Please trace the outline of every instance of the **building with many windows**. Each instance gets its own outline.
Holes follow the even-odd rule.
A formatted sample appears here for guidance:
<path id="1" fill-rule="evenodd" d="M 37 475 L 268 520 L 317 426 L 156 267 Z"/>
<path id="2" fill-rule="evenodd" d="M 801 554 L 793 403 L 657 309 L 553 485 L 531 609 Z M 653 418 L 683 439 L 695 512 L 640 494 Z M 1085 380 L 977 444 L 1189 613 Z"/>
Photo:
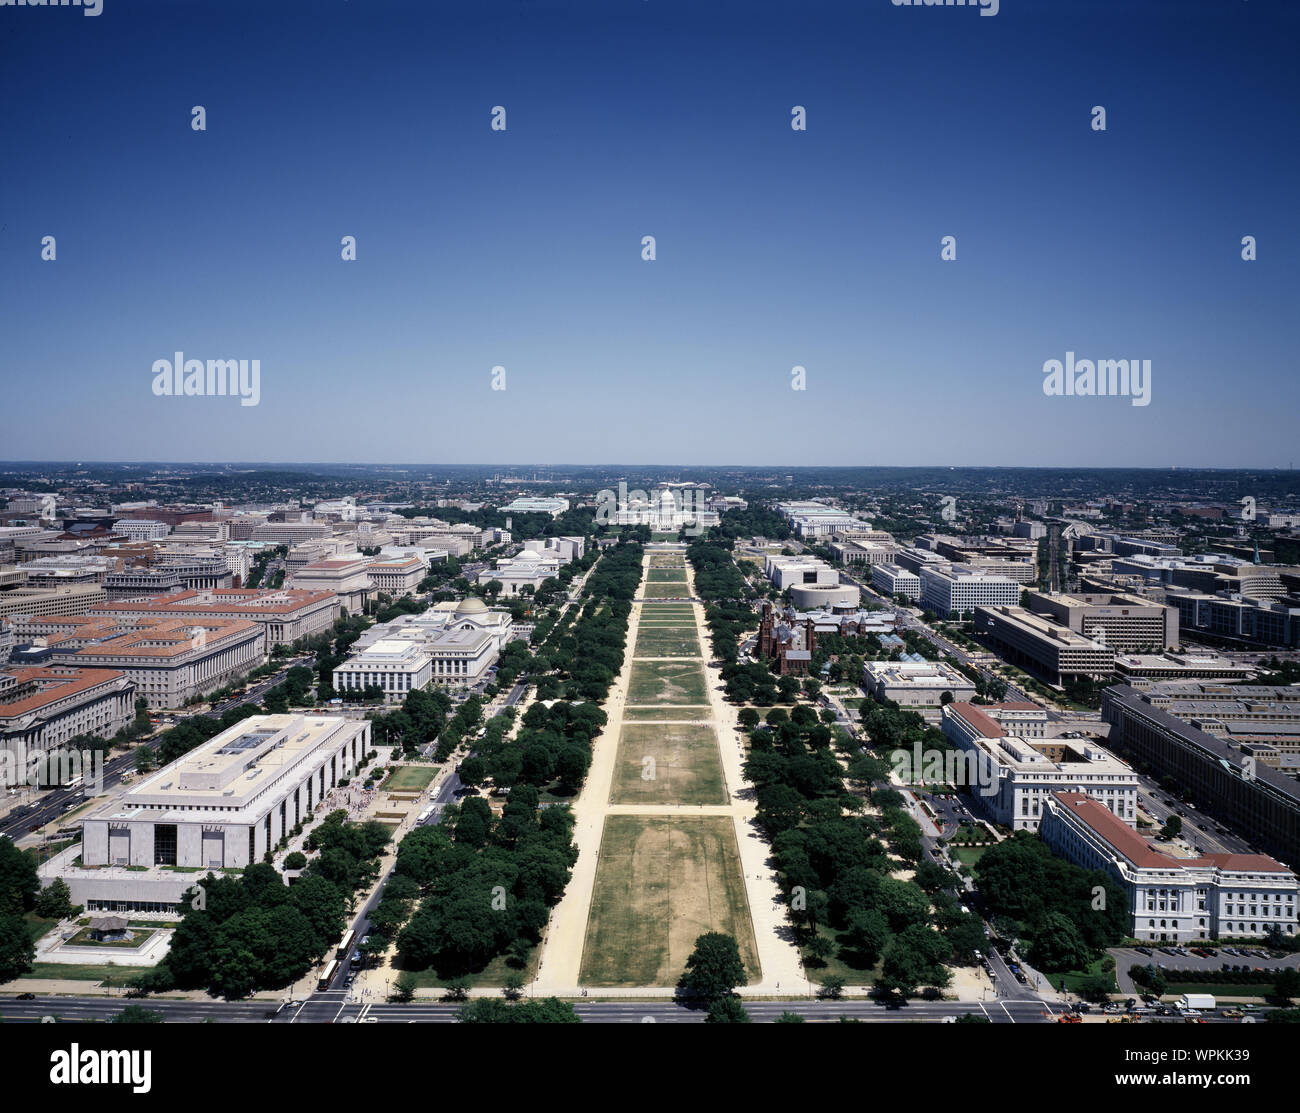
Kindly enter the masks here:
<path id="1" fill-rule="evenodd" d="M 1183 859 L 1164 852 L 1121 821 L 1095 799 L 1083 793 L 1063 791 L 1051 794 L 1045 801 L 1040 836 L 1056 854 L 1084 868 L 1102 870 L 1111 875 L 1128 893 L 1133 937 L 1154 942 L 1182 942 L 1234 938 L 1264 938 L 1275 930 L 1288 937 L 1297 932 L 1297 876 L 1280 862 L 1263 854 L 1211 854 Z"/>
<path id="2" fill-rule="evenodd" d="M 919 600 L 921 596 L 921 585 L 919 577 L 913 572 L 893 563 L 883 563 L 872 566 L 872 586 L 878 591 L 891 597 L 902 595 L 911 600 Z"/>
<path id="3" fill-rule="evenodd" d="M 924 567 L 919 572 L 922 606 L 944 619 L 983 606 L 1015 606 L 1019 602 L 1021 586 L 1017 581 L 1001 575 L 992 575 L 960 565 L 953 565 L 947 570 Z"/>
<path id="4" fill-rule="evenodd" d="M 1041 614 L 1085 637 L 1099 641 L 1118 652 L 1153 652 L 1165 649 L 1177 649 L 1179 644 L 1178 610 L 1135 595 L 1116 593 L 1071 595 L 1031 591 L 1028 595 L 1028 609 L 1035 614 Z"/>
<path id="5" fill-rule="evenodd" d="M 180 617 L 176 616 L 111 617 L 103 616 L 37 617 L 16 622 L 18 635 L 34 644 L 28 648 L 41 651 L 43 663 L 120 671 L 134 683 L 137 696 L 146 698 L 151 708 L 179 708 L 191 699 L 215 690 L 243 676 L 263 662 L 267 650 L 263 627 L 247 620 Z"/>
<path id="6" fill-rule="evenodd" d="M 1111 725 L 1107 743 L 1116 750 L 1150 766 L 1154 777 L 1172 777 L 1185 793 L 1251 843 L 1294 867 L 1300 864 L 1300 783 L 1257 758 L 1247 746 L 1211 733 L 1157 705 L 1161 700 L 1159 693 L 1139 691 L 1127 685 L 1115 685 L 1102 691 L 1102 719 Z"/>
<path id="7" fill-rule="evenodd" d="M 99 669 L 60 667 L 17 667 L 0 670 L 0 747 L 8 751 L 21 764 L 26 755 L 59 747 L 78 735 L 89 734 L 108 739 L 130 724 L 134 716 L 135 689 L 129 677 L 119 671 Z"/>
<path id="8" fill-rule="evenodd" d="M 942 732 L 960 749 L 973 755 L 978 776 L 972 779 L 971 800 L 976 809 L 996 823 L 1018 830 L 1038 831 L 1046 800 L 1057 791 L 1086 793 L 1125 825 L 1136 825 L 1138 775 L 1127 764 L 1093 742 L 1043 738 L 1032 742 L 1009 732 L 981 708 L 965 702 L 953 702 L 942 709 Z"/>
<path id="9" fill-rule="evenodd" d="M 238 589 L 203 591 L 184 591 L 166 596 L 108 603 L 95 607 L 91 613 L 116 618 L 140 618 L 154 616 L 243 619 L 259 624 L 265 632 L 267 652 L 279 644 L 292 644 L 300 639 L 329 631 L 339 615 L 339 601 L 331 592 L 284 589 Z"/>
<path id="10" fill-rule="evenodd" d="M 179 912 L 182 895 L 208 870 L 219 872 L 260 862 L 293 827 L 321 808 L 341 781 L 352 776 L 370 748 L 371 723 L 334 716 L 297 713 L 248 717 L 143 779 L 118 790 L 82 818 L 82 840 L 41 867 L 43 883 L 62 877 L 71 889 L 73 901 L 92 911 L 144 911 Z"/>
<path id="11" fill-rule="evenodd" d="M 975 609 L 974 628 L 976 635 L 993 643 L 1008 661 L 1042 675 L 1052 683 L 1062 683 L 1072 677 L 1107 679 L 1113 674 L 1115 650 L 1018 606 L 982 606 Z"/>

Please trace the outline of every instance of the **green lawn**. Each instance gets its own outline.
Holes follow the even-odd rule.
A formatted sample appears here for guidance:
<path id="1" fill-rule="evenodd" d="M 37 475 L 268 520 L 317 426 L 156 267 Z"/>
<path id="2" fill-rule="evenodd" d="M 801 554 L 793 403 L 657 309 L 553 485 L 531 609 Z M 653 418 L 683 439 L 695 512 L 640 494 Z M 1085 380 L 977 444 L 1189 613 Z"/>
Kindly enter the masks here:
<path id="1" fill-rule="evenodd" d="M 667 704 L 696 705 L 708 703 L 705 674 L 699 660 L 685 660 L 678 662 L 633 660 L 629 682 L 628 704 Z"/>
<path id="2" fill-rule="evenodd" d="M 34 912 L 26 912 L 23 917 L 33 943 L 41 938 L 57 925 L 59 919 L 47 919 L 39 916 Z"/>
<path id="3" fill-rule="evenodd" d="M 883 959 L 872 965 L 866 965 L 859 954 L 841 943 L 842 934 L 829 925 L 821 924 L 818 928 L 818 934 L 836 944 L 836 949 L 825 961 L 823 966 L 814 965 L 817 961 L 805 947 L 799 948 L 804 960 L 808 978 L 815 983 L 833 975 L 842 978 L 845 984 L 854 986 L 873 985 L 879 973 Z"/>
<path id="4" fill-rule="evenodd" d="M 471 988 L 503 986 L 506 980 L 513 974 L 521 975 L 526 982 L 535 979 L 540 949 L 535 946 L 530 950 L 525 966 L 521 968 L 512 965 L 506 956 L 500 955 L 489 961 L 482 971 L 464 976 L 465 983 Z M 442 988 L 454 979 L 441 977 L 432 969 L 412 971 L 417 988 Z M 396 980 L 402 970 L 394 968 L 392 972 L 392 982 Z"/>
<path id="5" fill-rule="evenodd" d="M 963 864 L 973 867 L 989 848 L 984 846 L 972 847 L 950 847 L 949 850 L 951 855 Z"/>
<path id="6" fill-rule="evenodd" d="M 35 963 L 31 972 L 23 977 L 38 979 L 52 979 L 102 982 L 106 979 L 110 979 L 113 986 L 123 985 L 126 978 L 133 978 L 156 968 L 145 966 L 125 966 L 113 964 L 102 965 L 80 964 Z"/>
<path id="7" fill-rule="evenodd" d="M 684 584 L 688 581 L 685 569 L 652 569 L 646 572 L 646 582 L 677 583 Z"/>
<path id="8" fill-rule="evenodd" d="M 611 804 L 662 804 L 719 805 L 729 802 L 723 782 L 717 739 L 711 726 L 675 723 L 625 723 L 621 731 L 614 778 L 610 798 Z"/>
<path id="9" fill-rule="evenodd" d="M 641 591 L 642 596 L 647 599 L 664 598 L 682 598 L 691 596 L 691 591 L 687 584 L 683 582 L 670 583 L 648 582 L 643 585 Z"/>
<path id="10" fill-rule="evenodd" d="M 579 978 L 583 985 L 593 987 L 675 986 L 699 935 L 713 930 L 735 937 L 750 982 L 759 980 L 761 974 L 733 824 L 729 818 L 717 816 L 656 817 L 617 815 L 606 817 Z"/>
<path id="11" fill-rule="evenodd" d="M 694 628 L 643 626 L 638 629 L 634 657 L 700 657 L 700 641 Z"/>
<path id="12" fill-rule="evenodd" d="M 428 786 L 437 775 L 439 767 L 434 765 L 404 765 L 398 767 L 383 786 L 386 790 L 397 791 L 421 791 Z"/>

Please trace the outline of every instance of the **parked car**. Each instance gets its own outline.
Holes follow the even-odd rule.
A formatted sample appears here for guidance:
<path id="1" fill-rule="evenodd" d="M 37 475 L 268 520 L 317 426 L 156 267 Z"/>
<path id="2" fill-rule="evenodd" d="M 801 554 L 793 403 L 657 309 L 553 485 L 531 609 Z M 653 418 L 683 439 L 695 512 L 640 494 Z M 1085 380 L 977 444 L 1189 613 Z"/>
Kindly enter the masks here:
<path id="1" fill-rule="evenodd" d="M 1139 953 L 1148 956 L 1154 954 L 1150 948 L 1143 946 L 1139 946 L 1134 949 Z"/>

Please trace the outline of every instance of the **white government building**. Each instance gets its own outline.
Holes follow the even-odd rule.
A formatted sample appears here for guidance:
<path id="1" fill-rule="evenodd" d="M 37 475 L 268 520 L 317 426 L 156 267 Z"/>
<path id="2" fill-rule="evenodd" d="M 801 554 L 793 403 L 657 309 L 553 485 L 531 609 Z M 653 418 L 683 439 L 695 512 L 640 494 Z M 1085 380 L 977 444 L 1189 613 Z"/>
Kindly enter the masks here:
<path id="1" fill-rule="evenodd" d="M 1214 854 L 1182 858 L 1161 851 L 1087 794 L 1064 791 L 1047 795 L 1039 834 L 1053 852 L 1084 868 L 1104 870 L 1128 892 L 1134 938 L 1156 942 L 1181 942 L 1230 938 L 1264 938 L 1274 928 L 1291 937 L 1297 932 L 1297 877 L 1288 867 L 1264 854 Z"/>
<path id="2" fill-rule="evenodd" d="M 431 682 L 447 686 L 471 686 L 483 678 L 515 633 L 509 611 L 488 608 L 481 599 L 472 596 L 458 603 L 440 603 L 422 614 L 403 616 L 370 629 L 355 643 L 353 652 L 332 674 L 335 691 L 361 690 L 374 684 L 384 689 L 386 702 L 400 702 L 410 690 L 426 687 Z"/>
<path id="3" fill-rule="evenodd" d="M 1088 740 L 1040 739 L 1032 742 L 1007 732 L 1002 725 L 977 706 L 957 701 L 942 708 L 942 728 L 946 737 L 960 749 L 975 754 L 990 790 L 971 792 L 970 802 L 992 822 L 1017 830 L 1038 831 L 1047 800 L 1055 791 L 1083 792 L 1096 799 L 1121 822 L 1132 827 L 1137 821 L 1138 776 L 1131 767 L 1108 751 Z"/>
<path id="4" fill-rule="evenodd" d="M 295 825 L 320 808 L 340 781 L 351 776 L 370 749 L 371 723 L 336 716 L 298 713 L 249 717 L 134 784 L 120 788 L 82 818 L 82 840 L 48 861 L 39 871 L 44 885 L 61 876 L 70 887 L 73 901 L 92 911 L 180 912 L 181 895 L 202 876 L 198 871 L 240 868 L 259 862 Z"/>

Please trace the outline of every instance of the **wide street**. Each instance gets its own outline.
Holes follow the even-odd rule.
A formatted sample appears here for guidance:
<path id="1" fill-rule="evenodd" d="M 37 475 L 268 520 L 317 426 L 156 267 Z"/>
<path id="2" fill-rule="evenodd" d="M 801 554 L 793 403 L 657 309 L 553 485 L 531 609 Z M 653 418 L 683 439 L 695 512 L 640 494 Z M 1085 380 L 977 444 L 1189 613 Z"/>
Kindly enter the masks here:
<path id="1" fill-rule="evenodd" d="M 111 1018 L 130 1002 L 161 1013 L 168 1023 L 195 1023 L 211 1020 L 226 1023 L 414 1023 L 454 1023 L 459 1004 L 420 1000 L 405 1004 L 373 1003 L 349 1003 L 341 989 L 315 993 L 300 1004 L 260 1000 L 243 1002 L 150 1000 L 129 1002 L 121 998 L 52 997 L 26 1001 L 0 997 L 0 1016 L 6 1022 L 37 1022 L 50 1015 L 66 1021 L 91 1021 Z M 1060 1006 L 1033 1001 L 935 1002 L 915 1001 L 893 1009 L 868 999 L 837 1000 L 745 1001 L 745 1008 L 755 1022 L 770 1022 L 787 1010 L 814 1022 L 838 1022 L 841 1016 L 876 1023 L 938 1022 L 944 1017 L 970 1013 L 996 1023 L 1044 1023 L 1060 1013 Z M 592 1000 L 574 1002 L 574 1009 L 585 1023 L 703 1023 L 707 1011 L 667 1001 Z"/>

